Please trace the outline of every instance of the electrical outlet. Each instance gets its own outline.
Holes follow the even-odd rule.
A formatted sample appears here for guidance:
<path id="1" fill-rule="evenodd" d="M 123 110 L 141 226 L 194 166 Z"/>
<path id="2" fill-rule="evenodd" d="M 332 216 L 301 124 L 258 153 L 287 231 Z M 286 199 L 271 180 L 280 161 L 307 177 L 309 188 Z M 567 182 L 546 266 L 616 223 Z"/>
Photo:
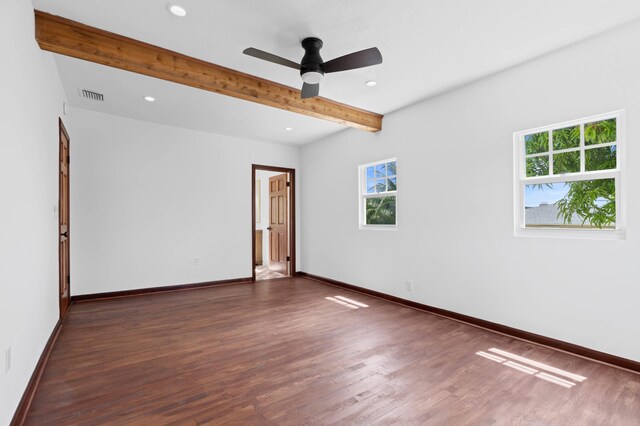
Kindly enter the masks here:
<path id="1" fill-rule="evenodd" d="M 406 291 L 412 292 L 413 290 L 413 282 L 409 280 L 408 279 L 405 283 Z"/>
<path id="2" fill-rule="evenodd" d="M 194 265 L 198 266 L 199 264 L 200 266 L 200 259 L 199 257 L 195 257 L 194 260 Z"/>
<path id="3" fill-rule="evenodd" d="M 6 374 L 10 371 L 11 365 L 11 347 L 10 347 L 5 350 L 5 374 Z"/>

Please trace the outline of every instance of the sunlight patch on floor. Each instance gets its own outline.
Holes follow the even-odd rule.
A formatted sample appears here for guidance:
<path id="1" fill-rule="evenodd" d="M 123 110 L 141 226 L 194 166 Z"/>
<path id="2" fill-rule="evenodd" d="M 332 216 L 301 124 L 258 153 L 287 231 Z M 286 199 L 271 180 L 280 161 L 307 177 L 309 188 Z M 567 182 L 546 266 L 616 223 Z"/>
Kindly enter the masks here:
<path id="1" fill-rule="evenodd" d="M 491 348 L 489 351 L 496 354 L 515 360 L 552 373 L 563 376 L 576 381 L 581 382 L 587 379 L 586 377 L 559 369 L 521 356 L 513 354 L 509 352 L 495 348 Z"/>
<path id="2" fill-rule="evenodd" d="M 325 299 L 341 305 L 344 306 L 348 307 L 352 309 L 366 308 L 370 306 L 363 303 L 341 296 L 336 296 L 334 297 L 325 297 Z"/>
<path id="3" fill-rule="evenodd" d="M 530 375 L 566 388 L 573 388 L 577 383 L 555 376 L 559 375 L 576 381 L 581 382 L 587 379 L 586 377 L 573 373 L 545 364 L 496 348 L 489 348 L 490 353 L 482 351 L 476 352 L 477 355 Z M 556 375 L 549 374 L 549 372 L 556 374 Z"/>
<path id="4" fill-rule="evenodd" d="M 370 306 L 352 299 L 341 296 L 335 296 L 335 298 L 357 306 L 363 308 L 369 307 Z"/>

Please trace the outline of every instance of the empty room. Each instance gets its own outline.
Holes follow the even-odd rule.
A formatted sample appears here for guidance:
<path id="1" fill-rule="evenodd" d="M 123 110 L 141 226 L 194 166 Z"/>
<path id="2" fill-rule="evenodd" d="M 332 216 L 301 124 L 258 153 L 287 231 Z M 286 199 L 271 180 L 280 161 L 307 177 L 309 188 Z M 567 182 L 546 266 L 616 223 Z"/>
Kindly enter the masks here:
<path id="1" fill-rule="evenodd" d="M 640 40 L 640 1 L 565 0 L 249 1 L 4 0 L 0 22 L 0 122 L 2 150 L 0 173 L 0 425 L 515 425 L 640 425 Z"/>

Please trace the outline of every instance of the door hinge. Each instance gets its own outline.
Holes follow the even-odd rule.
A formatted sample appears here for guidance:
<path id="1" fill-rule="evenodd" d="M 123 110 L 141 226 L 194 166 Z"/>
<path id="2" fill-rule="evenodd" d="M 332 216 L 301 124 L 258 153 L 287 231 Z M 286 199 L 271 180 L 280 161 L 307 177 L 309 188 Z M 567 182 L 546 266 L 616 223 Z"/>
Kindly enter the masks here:
<path id="1" fill-rule="evenodd" d="M 288 257 L 287 255 L 286 260 L 289 261 L 291 260 L 289 255 Z"/>
<path id="2" fill-rule="evenodd" d="M 67 162 L 69 165 L 70 161 L 70 157 L 68 154 L 67 158 Z"/>
<path id="3" fill-rule="evenodd" d="M 286 182 L 286 186 L 288 187 L 292 186 L 290 184 L 290 182 Z"/>
<path id="4" fill-rule="evenodd" d="M 66 280 L 68 285 L 69 283 L 70 285 L 70 275 L 67 275 Z"/>

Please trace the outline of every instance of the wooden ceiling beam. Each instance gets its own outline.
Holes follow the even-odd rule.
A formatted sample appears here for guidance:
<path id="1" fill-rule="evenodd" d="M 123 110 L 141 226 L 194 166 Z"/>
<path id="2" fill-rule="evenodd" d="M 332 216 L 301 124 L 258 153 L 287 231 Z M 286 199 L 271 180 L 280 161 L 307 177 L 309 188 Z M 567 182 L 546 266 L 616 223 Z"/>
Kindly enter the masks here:
<path id="1" fill-rule="evenodd" d="M 178 53 L 136 40 L 36 10 L 35 15 L 35 27 L 36 39 L 41 49 L 76 58 L 229 96 L 317 118 L 323 119 L 363 130 L 374 132 L 381 130 L 383 116 L 324 98 L 301 99 L 299 90 Z"/>

